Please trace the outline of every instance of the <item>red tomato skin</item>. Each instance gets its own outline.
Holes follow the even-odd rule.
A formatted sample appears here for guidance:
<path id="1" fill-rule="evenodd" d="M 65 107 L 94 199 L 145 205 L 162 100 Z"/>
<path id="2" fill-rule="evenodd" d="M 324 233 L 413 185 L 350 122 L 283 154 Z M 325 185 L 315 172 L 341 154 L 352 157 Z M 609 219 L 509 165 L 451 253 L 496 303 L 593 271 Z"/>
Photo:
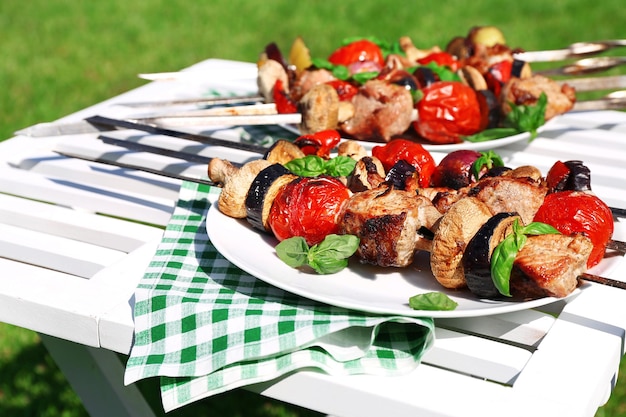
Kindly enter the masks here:
<path id="1" fill-rule="evenodd" d="M 293 142 L 307 155 L 316 155 L 326 159 L 330 158 L 330 151 L 338 145 L 341 139 L 340 133 L 336 130 L 331 129 L 300 136 Z"/>
<path id="2" fill-rule="evenodd" d="M 454 71 L 459 70 L 459 63 L 457 59 L 452 55 L 446 52 L 434 52 L 416 61 L 422 65 L 426 65 L 433 62 L 440 66 L 444 66 L 449 68 Z"/>
<path id="3" fill-rule="evenodd" d="M 340 101 L 350 101 L 358 92 L 359 88 L 353 84 L 347 81 L 337 79 L 339 80 L 335 80 L 325 83 L 331 86 L 337 91 Z"/>
<path id="4" fill-rule="evenodd" d="M 381 146 L 374 146 L 372 150 L 372 155 L 380 160 L 387 172 L 397 161 L 404 160 L 417 169 L 419 173 L 419 184 L 422 188 L 430 186 L 431 177 L 436 168 L 436 164 L 431 154 L 418 143 L 405 139 L 394 139 Z"/>
<path id="5" fill-rule="evenodd" d="M 546 184 L 550 190 L 555 189 L 560 183 L 566 179 L 570 172 L 570 169 L 561 161 L 557 161 L 549 170 L 546 176 Z"/>
<path id="6" fill-rule="evenodd" d="M 276 107 L 278 113 L 283 114 L 297 113 L 298 111 L 296 103 L 292 101 L 292 100 L 288 93 L 285 89 L 281 80 L 277 79 L 275 83 L 273 90 L 273 97 Z"/>
<path id="7" fill-rule="evenodd" d="M 320 176 L 315 178 L 305 177 L 300 177 L 290 183 L 279 192 L 274 201 L 270 210 L 269 223 L 273 233 L 279 241 L 296 236 L 302 236 L 310 246 L 320 243 L 328 234 L 337 233 L 339 229 L 337 218 L 344 204 L 350 196 L 350 192 L 346 186 L 336 178 L 328 176 Z"/>
<path id="8" fill-rule="evenodd" d="M 468 136 L 479 132 L 483 124 L 482 122 L 481 107 L 475 91 L 471 87 L 459 82 L 440 81 L 423 88 L 423 96 L 416 105 L 419 119 L 413 122 L 413 126 L 420 136 L 434 143 L 442 144 L 449 143 L 462 143 L 462 136 Z"/>
<path id="9" fill-rule="evenodd" d="M 562 233 L 568 235 L 575 233 L 580 233 L 590 238 L 594 246 L 587 263 L 588 268 L 595 266 L 603 259 L 607 243 L 611 239 L 614 229 L 613 217 L 610 208 L 601 200 L 593 194 L 577 191 L 562 191 L 548 194 L 535 216 L 534 221 L 550 224 Z"/>
<path id="10" fill-rule="evenodd" d="M 337 49 L 329 56 L 328 61 L 335 65 L 341 65 L 348 66 L 353 63 L 367 61 L 371 61 L 381 66 L 384 65 L 384 58 L 380 47 L 375 43 L 365 39 L 352 42 Z"/>
<path id="11" fill-rule="evenodd" d="M 489 90 L 491 90 L 498 98 L 500 95 L 502 90 L 502 86 L 511 79 L 512 65 L 513 65 L 511 61 L 504 60 L 492 65 L 484 75 Z"/>

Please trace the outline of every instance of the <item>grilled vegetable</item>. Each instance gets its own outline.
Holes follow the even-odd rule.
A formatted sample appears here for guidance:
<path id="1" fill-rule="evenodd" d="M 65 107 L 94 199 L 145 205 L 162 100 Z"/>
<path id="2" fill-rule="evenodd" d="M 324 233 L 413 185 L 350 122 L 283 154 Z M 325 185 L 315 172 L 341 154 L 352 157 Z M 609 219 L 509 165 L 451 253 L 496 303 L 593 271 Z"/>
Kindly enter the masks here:
<path id="1" fill-rule="evenodd" d="M 491 218 L 492 214 L 486 204 L 473 197 L 466 197 L 455 203 L 441 219 L 434 235 L 430 260 L 431 269 L 436 280 L 445 287 L 454 289 L 466 287 L 466 282 L 462 260 L 464 251 L 467 245 L 481 226 Z"/>
<path id="2" fill-rule="evenodd" d="M 534 217 L 534 221 L 549 224 L 565 235 L 579 233 L 588 237 L 593 242 L 593 250 L 589 258 L 587 267 L 592 267 L 599 263 L 602 259 L 606 250 L 606 246 L 614 231 L 613 217 L 610 209 L 604 202 L 594 195 L 578 191 L 564 191 L 548 194 Z"/>
<path id="3" fill-rule="evenodd" d="M 269 224 L 272 231 L 279 241 L 295 236 L 302 236 L 310 246 L 321 242 L 329 234 L 337 233 L 338 229 L 337 218 L 341 209 L 350 196 L 350 192 L 346 186 L 336 178 L 323 175 L 318 177 L 298 177 L 280 189 L 272 204 L 269 215 Z"/>
<path id="4" fill-rule="evenodd" d="M 270 209 L 275 197 L 282 188 L 287 184 L 298 177 L 291 174 L 289 170 L 279 163 L 275 163 L 260 171 L 251 183 L 245 200 L 246 216 L 248 222 L 254 227 L 260 230 L 267 232 L 271 231 L 268 221 Z"/>
<path id="5" fill-rule="evenodd" d="M 416 168 L 419 174 L 420 181 L 420 186 L 425 187 L 429 185 L 432 174 L 436 166 L 431 154 L 419 144 L 405 139 L 394 139 L 384 145 L 372 147 L 372 155 L 380 160 L 386 170 L 389 170 L 399 160 L 404 160 Z"/>
<path id="6" fill-rule="evenodd" d="M 483 298 L 492 299 L 502 297 L 493 281 L 491 273 L 491 257 L 493 252 L 496 247 L 512 229 L 512 225 L 516 219 L 521 222 L 521 218 L 516 213 L 506 212 L 496 214 L 483 224 L 468 244 L 463 255 L 462 261 L 467 285 L 471 292 L 477 296 Z"/>

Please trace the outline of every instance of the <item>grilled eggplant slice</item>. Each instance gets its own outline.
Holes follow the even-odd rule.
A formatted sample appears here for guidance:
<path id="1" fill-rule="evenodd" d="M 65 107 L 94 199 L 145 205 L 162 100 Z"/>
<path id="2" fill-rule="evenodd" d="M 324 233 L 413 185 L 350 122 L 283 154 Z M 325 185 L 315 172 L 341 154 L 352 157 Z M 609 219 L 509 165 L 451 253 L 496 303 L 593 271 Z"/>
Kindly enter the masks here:
<path id="1" fill-rule="evenodd" d="M 491 255 L 496 247 L 512 230 L 512 226 L 516 219 L 521 223 L 521 217 L 513 212 L 503 212 L 495 215 L 488 220 L 477 232 L 468 244 L 465 250 L 462 261 L 465 274 L 466 283 L 471 292 L 480 298 L 493 299 L 501 298 L 501 295 L 493 283 L 491 272 Z"/>
<path id="2" fill-rule="evenodd" d="M 454 289 L 466 287 L 465 277 L 462 259 L 466 246 L 481 226 L 491 218 L 492 214 L 487 205 L 475 197 L 465 197 L 453 204 L 442 218 L 439 223 L 433 239 L 430 261 L 431 269 L 436 280 L 444 287 Z"/>
<path id="3" fill-rule="evenodd" d="M 247 221 L 255 228 L 268 233 L 270 229 L 268 222 L 269 212 L 273 201 L 278 192 L 285 185 L 293 180 L 297 177 L 281 164 L 275 163 L 260 171 L 253 180 L 248 190 L 245 201 L 246 215 Z"/>

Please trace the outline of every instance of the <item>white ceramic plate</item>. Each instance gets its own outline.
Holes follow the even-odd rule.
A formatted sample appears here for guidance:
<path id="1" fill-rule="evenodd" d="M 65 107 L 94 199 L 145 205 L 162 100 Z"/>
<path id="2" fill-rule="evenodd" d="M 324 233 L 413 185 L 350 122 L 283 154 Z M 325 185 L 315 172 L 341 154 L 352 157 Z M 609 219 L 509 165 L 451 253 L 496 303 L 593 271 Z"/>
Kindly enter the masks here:
<path id="1" fill-rule="evenodd" d="M 497 314 L 532 308 L 551 303 L 558 299 L 548 297 L 527 302 L 513 302 L 481 300 L 466 290 L 460 291 L 447 290 L 437 283 L 430 270 L 427 253 L 418 257 L 412 266 L 404 269 L 394 268 L 380 268 L 351 262 L 349 267 L 335 274 L 325 275 L 306 273 L 288 266 L 277 257 L 274 248 L 278 242 L 274 237 L 261 233 L 249 226 L 245 220 L 237 220 L 223 215 L 214 203 L 209 210 L 206 223 L 208 236 L 219 252 L 235 265 L 252 275 L 268 283 L 284 290 L 304 297 L 336 306 L 373 313 L 419 317 L 447 318 L 481 316 Z M 444 292 L 459 304 L 454 311 L 423 311 L 411 309 L 408 305 L 409 296 L 431 291 Z M 614 257 L 605 260 L 589 272 L 601 275 L 607 273 L 622 257 Z"/>
<path id="2" fill-rule="evenodd" d="M 495 149 L 523 141 L 528 141 L 531 133 L 525 132 L 519 134 L 483 142 L 471 142 L 467 141 L 456 144 L 442 144 L 438 145 L 434 144 L 429 144 L 420 142 L 424 148 L 431 152 L 444 152 L 446 153 L 458 150 L 472 150 L 479 151 Z M 383 142 L 358 141 L 366 150 L 370 150 L 375 146 L 380 146 L 384 144 Z M 299 131 L 297 126 L 289 125 L 280 125 L 285 129 L 299 136 Z M 539 134 L 543 131 L 559 118 L 557 116 L 546 123 L 538 129 Z"/>

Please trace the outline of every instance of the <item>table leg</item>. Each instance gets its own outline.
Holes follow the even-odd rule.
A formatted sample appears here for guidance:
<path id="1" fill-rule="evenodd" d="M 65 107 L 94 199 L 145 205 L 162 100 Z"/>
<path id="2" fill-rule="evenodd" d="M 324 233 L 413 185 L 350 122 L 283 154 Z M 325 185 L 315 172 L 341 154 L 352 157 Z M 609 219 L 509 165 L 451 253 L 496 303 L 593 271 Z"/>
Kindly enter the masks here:
<path id="1" fill-rule="evenodd" d="M 68 380 L 74 390 L 81 399 L 88 413 L 93 417 L 107 417 L 111 416 L 124 417 L 139 416 L 154 417 L 154 413 L 135 385 L 123 386 L 124 367 L 115 353 L 105 349 L 91 347 L 42 334 L 38 334 L 50 354 Z"/>

